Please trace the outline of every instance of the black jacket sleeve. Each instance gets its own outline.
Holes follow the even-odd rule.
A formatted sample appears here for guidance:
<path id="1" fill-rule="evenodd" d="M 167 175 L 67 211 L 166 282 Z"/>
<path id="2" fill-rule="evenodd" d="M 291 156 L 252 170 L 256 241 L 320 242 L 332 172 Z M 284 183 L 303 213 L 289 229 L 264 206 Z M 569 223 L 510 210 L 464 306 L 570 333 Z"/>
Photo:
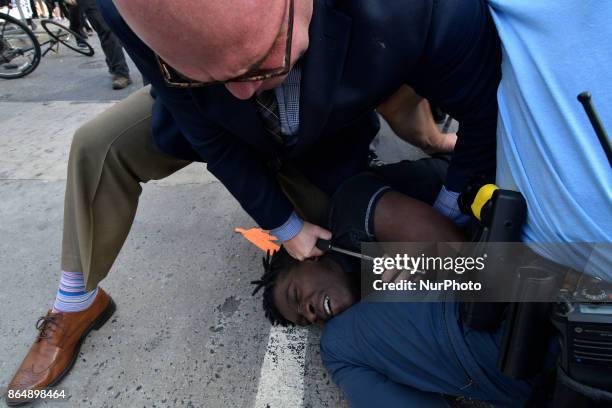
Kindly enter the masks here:
<path id="1" fill-rule="evenodd" d="M 460 192 L 472 174 L 483 174 L 493 181 L 495 172 L 496 140 L 496 129 L 498 108 L 496 95 L 501 75 L 501 46 L 494 24 L 484 0 L 461 1 L 453 0 L 439 0 L 433 2 L 430 28 L 424 54 L 415 78 L 411 84 L 417 92 L 438 105 L 459 122 L 458 140 L 445 183 L 449 190 Z"/>

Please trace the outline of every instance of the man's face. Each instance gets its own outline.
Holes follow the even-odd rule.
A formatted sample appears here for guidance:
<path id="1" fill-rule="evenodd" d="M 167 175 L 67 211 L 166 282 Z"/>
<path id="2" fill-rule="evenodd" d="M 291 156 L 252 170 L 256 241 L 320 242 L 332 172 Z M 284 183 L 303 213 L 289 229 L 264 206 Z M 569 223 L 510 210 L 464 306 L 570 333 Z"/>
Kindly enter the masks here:
<path id="1" fill-rule="evenodd" d="M 203 82 L 224 81 L 244 75 L 257 69 L 274 69 L 282 66 L 284 61 L 289 33 L 290 1 L 285 1 L 285 10 L 280 20 L 271 18 L 263 31 L 270 34 L 261 39 L 257 32 L 253 32 L 241 46 L 237 46 L 235 52 L 221 53 L 209 63 L 198 58 L 167 58 L 167 62 L 182 74 L 193 80 Z M 312 15 L 312 1 L 298 0 L 294 4 L 290 65 L 292 67 L 307 50 L 309 43 L 309 35 L 308 31 Z M 250 99 L 256 92 L 276 88 L 286 79 L 285 75 L 261 81 L 237 82 L 228 82 L 224 85 L 232 95 L 240 99 Z M 275 38 L 270 46 L 269 40 L 270 36 Z"/>
<path id="2" fill-rule="evenodd" d="M 295 5 L 294 20 L 292 32 L 292 41 L 290 61 L 290 66 L 293 67 L 306 51 L 308 47 L 309 43 L 308 29 L 312 15 L 312 8 L 308 9 L 308 5 L 312 6 L 311 2 L 296 0 Z M 287 75 L 283 75 L 262 81 L 244 82 L 229 82 L 225 85 L 229 92 L 236 97 L 240 99 L 247 99 L 253 96 L 257 92 L 268 90 L 278 87 L 285 79 Z M 279 33 L 269 53 L 264 57 L 260 67 L 264 69 L 272 69 L 281 65 L 285 55 L 289 25 L 289 9 L 287 8 L 286 15 L 280 28 Z"/>
<path id="3" fill-rule="evenodd" d="M 317 322 L 322 323 L 339 314 L 358 301 L 358 295 L 349 277 L 336 262 L 324 258 L 304 260 L 279 277 L 274 288 L 274 300 L 277 308 L 284 318 L 298 325 L 303 326 Z"/>

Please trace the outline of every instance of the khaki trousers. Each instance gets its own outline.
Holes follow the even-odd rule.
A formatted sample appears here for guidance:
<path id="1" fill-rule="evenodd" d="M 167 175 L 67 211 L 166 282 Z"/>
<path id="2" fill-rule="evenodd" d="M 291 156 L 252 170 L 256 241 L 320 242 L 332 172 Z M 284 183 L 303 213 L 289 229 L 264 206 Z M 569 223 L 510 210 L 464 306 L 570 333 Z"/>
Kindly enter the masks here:
<path id="1" fill-rule="evenodd" d="M 83 272 L 87 290 L 93 290 L 107 274 L 116 258 L 131 228 L 142 189 L 140 183 L 165 178 L 191 162 L 173 158 L 161 152 L 152 141 L 151 116 L 153 101 L 147 86 L 129 96 L 77 130 L 72 143 L 69 158 L 65 200 L 61 266 L 64 271 Z"/>
<path id="2" fill-rule="evenodd" d="M 69 158 L 65 200 L 61 266 L 64 271 L 84 273 L 87 291 L 93 290 L 108 273 L 127 237 L 133 222 L 142 188 L 140 183 L 162 179 L 186 166 L 191 162 L 174 158 L 160 151 L 153 142 L 151 128 L 151 115 L 153 100 L 149 93 L 151 87 L 145 87 L 112 107 L 77 130 L 72 143 Z M 327 195 L 309 182 L 296 170 L 286 163 L 278 175 L 279 184 L 300 215 L 305 219 L 319 225 L 325 225 L 328 199 Z"/>

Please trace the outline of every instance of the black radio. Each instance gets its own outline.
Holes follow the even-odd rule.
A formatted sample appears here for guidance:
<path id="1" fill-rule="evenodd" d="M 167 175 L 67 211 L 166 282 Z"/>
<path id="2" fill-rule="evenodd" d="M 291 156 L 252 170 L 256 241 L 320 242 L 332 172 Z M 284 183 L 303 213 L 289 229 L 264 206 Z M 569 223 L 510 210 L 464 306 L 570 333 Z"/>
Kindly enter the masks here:
<path id="1" fill-rule="evenodd" d="M 552 320 L 559 332 L 561 347 L 560 366 L 569 377 L 582 384 L 612 392 L 612 285 L 597 278 L 583 276 L 574 294 L 561 294 L 559 302 L 554 306 Z"/>

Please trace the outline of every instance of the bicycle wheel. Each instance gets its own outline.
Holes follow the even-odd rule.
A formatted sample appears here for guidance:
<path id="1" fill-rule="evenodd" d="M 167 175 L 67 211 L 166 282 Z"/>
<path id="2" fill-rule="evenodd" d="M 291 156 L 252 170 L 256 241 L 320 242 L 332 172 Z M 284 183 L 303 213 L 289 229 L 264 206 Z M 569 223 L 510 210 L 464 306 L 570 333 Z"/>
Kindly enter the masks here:
<path id="1" fill-rule="evenodd" d="M 58 23 L 51 20 L 42 20 L 41 24 L 50 37 L 76 52 L 86 56 L 94 56 L 94 50 L 82 35 L 81 35 Z"/>
<path id="2" fill-rule="evenodd" d="M 21 21 L 1 12 L 0 14 L 0 78 L 9 79 L 19 78 L 27 75 L 36 69 L 41 59 L 41 51 L 39 43 L 32 31 Z"/>

